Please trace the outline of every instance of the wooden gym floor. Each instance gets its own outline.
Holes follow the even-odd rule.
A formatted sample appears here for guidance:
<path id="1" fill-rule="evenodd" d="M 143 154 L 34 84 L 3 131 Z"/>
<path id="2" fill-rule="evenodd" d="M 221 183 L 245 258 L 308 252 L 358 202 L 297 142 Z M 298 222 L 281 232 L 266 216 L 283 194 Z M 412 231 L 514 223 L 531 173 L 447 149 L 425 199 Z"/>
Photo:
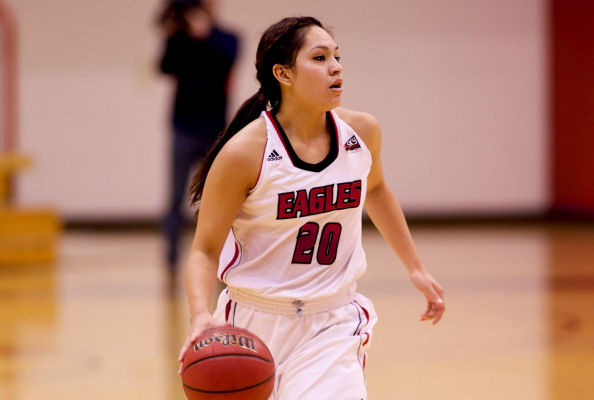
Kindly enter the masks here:
<path id="1" fill-rule="evenodd" d="M 413 234 L 425 263 L 446 289 L 447 311 L 443 321 L 436 327 L 418 321 L 425 302 L 412 288 L 402 266 L 373 228 L 365 228 L 364 241 L 370 269 L 360 283 L 360 290 L 374 301 L 380 318 L 366 368 L 370 400 L 419 399 L 526 399 L 594 399 L 594 225 L 525 225 L 509 226 L 413 227 Z M 158 233 L 118 233 L 67 231 L 61 240 L 60 261 L 52 266 L 0 267 L 0 400 L 140 399 L 170 400 L 185 399 L 176 372 L 176 355 L 187 328 L 187 310 L 183 290 L 168 296 L 162 257 L 163 243 Z"/>

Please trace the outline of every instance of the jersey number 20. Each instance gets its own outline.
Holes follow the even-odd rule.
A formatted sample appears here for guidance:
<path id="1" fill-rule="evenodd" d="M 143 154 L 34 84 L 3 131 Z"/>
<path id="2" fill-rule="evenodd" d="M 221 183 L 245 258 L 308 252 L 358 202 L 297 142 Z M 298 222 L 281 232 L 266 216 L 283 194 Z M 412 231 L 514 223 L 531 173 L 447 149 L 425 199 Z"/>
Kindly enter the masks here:
<path id="1" fill-rule="evenodd" d="M 298 233 L 292 263 L 297 264 L 310 264 L 312 261 L 317 240 L 320 229 L 318 224 L 314 222 L 308 222 L 301 227 Z M 335 261 L 337 253 L 338 245 L 342 228 L 339 223 L 329 222 L 322 228 L 317 250 L 316 257 L 319 264 L 324 265 L 330 265 Z"/>

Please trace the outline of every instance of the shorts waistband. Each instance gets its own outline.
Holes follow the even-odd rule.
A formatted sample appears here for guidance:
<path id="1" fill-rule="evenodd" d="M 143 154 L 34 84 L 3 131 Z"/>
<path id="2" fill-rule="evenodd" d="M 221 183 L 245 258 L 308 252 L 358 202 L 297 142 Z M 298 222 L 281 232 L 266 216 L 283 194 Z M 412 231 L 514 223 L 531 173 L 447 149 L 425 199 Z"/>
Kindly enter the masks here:
<path id="1" fill-rule="evenodd" d="M 313 314 L 328 311 L 349 304 L 355 299 L 356 293 L 355 289 L 351 288 L 330 297 L 313 299 L 307 299 L 277 298 L 261 296 L 246 290 L 237 288 L 229 287 L 228 290 L 231 300 L 235 301 L 240 304 L 256 309 L 256 310 L 271 313 L 292 316 L 296 315 L 300 316 Z"/>

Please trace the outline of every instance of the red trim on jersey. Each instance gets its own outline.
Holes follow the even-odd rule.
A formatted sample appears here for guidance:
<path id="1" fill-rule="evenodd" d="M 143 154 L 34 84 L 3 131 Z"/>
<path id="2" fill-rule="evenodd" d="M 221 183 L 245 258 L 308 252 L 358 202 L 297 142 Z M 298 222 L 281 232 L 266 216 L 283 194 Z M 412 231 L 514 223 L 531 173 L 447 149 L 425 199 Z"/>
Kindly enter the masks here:
<path id="1" fill-rule="evenodd" d="M 266 114 L 268 118 L 271 122 L 279 138 L 285 149 L 285 151 L 288 156 L 291 160 L 293 163 L 293 160 L 292 160 L 286 144 L 280 132 L 280 130 L 270 112 L 271 111 L 266 111 Z"/>
<path id="2" fill-rule="evenodd" d="M 369 341 L 370 337 L 369 333 L 366 333 L 364 334 L 365 338 L 362 344 L 364 347 Z"/>
<path id="3" fill-rule="evenodd" d="M 251 186 L 248 190 L 250 191 L 254 189 L 257 185 L 259 182 L 263 167 L 265 158 L 266 156 L 266 149 L 268 141 L 268 136 L 267 134 L 266 141 L 263 153 L 260 167 L 258 176 L 253 186 Z"/>
<path id="4" fill-rule="evenodd" d="M 235 253 L 231 261 L 230 262 L 224 269 L 220 276 L 221 281 L 224 281 L 224 276 L 228 270 L 228 269 L 232 267 L 235 262 L 236 262 L 239 255 L 239 247 L 236 241 L 235 243 Z"/>
<path id="5" fill-rule="evenodd" d="M 232 302 L 232 300 L 229 300 L 226 305 L 225 312 L 225 320 L 227 323 L 229 318 Z"/>
<path id="6" fill-rule="evenodd" d="M 334 116 L 332 111 L 329 112 L 329 113 L 331 117 L 335 129 L 334 129 L 336 138 L 336 142 L 338 149 L 339 154 L 340 152 L 341 145 L 339 139 L 338 124 L 337 124 Z"/>
<path id="7" fill-rule="evenodd" d="M 366 318 L 366 323 L 363 325 L 365 325 L 369 324 L 370 320 L 370 315 L 367 309 L 361 305 L 358 301 L 354 300 L 352 301 L 363 311 Z M 364 338 L 362 344 L 364 346 L 369 342 L 370 338 L 370 336 L 368 332 L 367 332 L 363 334 Z M 360 334 L 360 332 L 363 328 L 363 326 L 362 325 L 360 330 L 358 334 Z"/>
<path id="8" fill-rule="evenodd" d="M 356 303 L 363 311 L 366 317 L 367 321 L 368 323 L 370 319 L 369 317 L 369 313 L 360 303 L 355 300 L 354 299 L 354 303 Z"/>

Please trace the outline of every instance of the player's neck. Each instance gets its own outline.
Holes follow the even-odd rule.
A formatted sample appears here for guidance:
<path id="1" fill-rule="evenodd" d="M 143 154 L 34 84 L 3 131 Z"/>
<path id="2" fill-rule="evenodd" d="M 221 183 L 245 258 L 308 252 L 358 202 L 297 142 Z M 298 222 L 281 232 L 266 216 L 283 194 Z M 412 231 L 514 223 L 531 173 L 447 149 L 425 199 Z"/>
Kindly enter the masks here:
<path id="1" fill-rule="evenodd" d="M 276 117 L 289 138 L 295 137 L 302 141 L 307 141 L 327 135 L 326 111 L 314 110 L 289 102 L 283 102 L 276 116 Z"/>

